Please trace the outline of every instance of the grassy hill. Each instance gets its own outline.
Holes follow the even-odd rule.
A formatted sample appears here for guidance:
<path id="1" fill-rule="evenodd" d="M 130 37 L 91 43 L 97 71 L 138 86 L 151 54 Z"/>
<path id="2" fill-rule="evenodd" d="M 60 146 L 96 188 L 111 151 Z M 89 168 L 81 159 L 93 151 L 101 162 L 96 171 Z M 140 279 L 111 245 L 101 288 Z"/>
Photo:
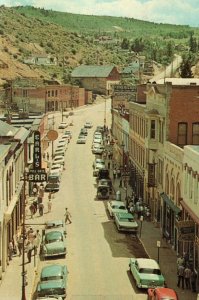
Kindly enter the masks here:
<path id="1" fill-rule="evenodd" d="M 149 59 L 154 59 L 160 62 L 164 56 L 168 58 L 167 51 L 168 43 L 172 43 L 173 50 L 177 46 L 179 51 L 186 50 L 191 31 L 197 38 L 199 35 L 199 29 L 186 26 L 181 26 L 165 24 L 159 24 L 127 18 L 103 16 L 92 16 L 59 12 L 41 9 L 28 6 L 22 7 L 23 6 L 8 8 L 2 5 L 0 9 L 0 80 L 7 80 L 19 77 L 26 77 L 47 78 L 56 77 L 67 82 L 70 78 L 70 72 L 76 66 L 82 64 L 114 64 L 120 67 L 124 66 L 131 62 L 133 54 L 127 51 L 136 40 L 142 47 L 140 54 L 145 56 Z M 23 63 L 24 59 L 36 53 L 37 54 L 49 54 L 57 58 L 58 62 L 58 66 L 28 66 Z M 124 38 L 128 41 L 126 49 L 121 49 L 121 45 Z M 104 35 L 109 40 L 103 40 Z M 7 69 L 1 66 L 5 66 L 6 63 Z"/>

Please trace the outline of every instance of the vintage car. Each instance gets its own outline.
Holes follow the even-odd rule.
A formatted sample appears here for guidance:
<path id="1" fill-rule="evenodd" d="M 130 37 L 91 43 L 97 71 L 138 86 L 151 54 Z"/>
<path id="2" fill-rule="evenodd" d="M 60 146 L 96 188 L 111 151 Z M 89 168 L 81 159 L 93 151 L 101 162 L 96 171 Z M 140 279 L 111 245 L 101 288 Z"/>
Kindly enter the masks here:
<path id="1" fill-rule="evenodd" d="M 54 231 L 55 229 L 59 229 L 58 230 L 63 232 L 63 233 L 65 237 L 67 233 L 66 232 L 66 226 L 64 222 L 65 221 L 58 219 L 60 220 L 51 220 L 46 222 L 45 231 L 45 232 Z"/>
<path id="2" fill-rule="evenodd" d="M 129 267 L 132 274 L 135 280 L 136 286 L 139 288 L 143 288 L 145 289 L 157 287 L 164 287 L 165 285 L 165 279 L 161 272 L 159 265 L 155 260 L 148 258 L 130 258 Z"/>
<path id="3" fill-rule="evenodd" d="M 158 288 L 148 289 L 148 300 L 178 300 L 178 298 L 177 294 L 173 289 L 162 287 L 156 287 Z"/>
<path id="4" fill-rule="evenodd" d="M 97 163 L 98 164 L 99 163 L 104 165 L 105 167 L 105 160 L 101 158 L 99 158 L 97 157 L 94 161 L 92 166 L 93 166 L 94 169 Z"/>
<path id="5" fill-rule="evenodd" d="M 81 135 L 79 135 L 79 136 L 76 143 L 79 144 L 86 144 L 86 140 L 85 136 Z"/>
<path id="6" fill-rule="evenodd" d="M 50 297 L 46 296 L 48 297 L 40 297 L 35 300 L 62 300 L 62 297 L 56 297 L 52 296 L 54 297 L 48 296 Z"/>
<path id="7" fill-rule="evenodd" d="M 54 230 L 50 231 L 48 230 L 43 232 L 41 244 L 41 249 L 40 253 L 42 258 L 45 259 L 51 257 L 62 256 L 66 257 L 65 256 L 67 252 L 66 247 L 66 242 L 65 235 L 64 231 L 58 228 L 58 229 L 55 228 Z"/>
<path id="8" fill-rule="evenodd" d="M 58 129 L 64 129 L 69 125 L 65 122 L 61 122 L 58 127 Z"/>
<path id="9" fill-rule="evenodd" d="M 104 185 L 98 184 L 97 189 L 97 198 L 100 199 L 109 199 L 109 191 L 110 193 L 109 187 L 108 185 Z"/>
<path id="10" fill-rule="evenodd" d="M 93 126 L 91 122 L 87 122 L 84 124 L 84 128 L 89 128 L 89 129 L 93 127 L 91 126 Z"/>
<path id="11" fill-rule="evenodd" d="M 40 280 L 37 286 L 37 296 L 38 298 L 50 296 L 65 298 L 66 296 L 67 281 L 68 271 L 66 266 L 64 265 L 53 264 L 42 268 L 41 274 L 40 276 Z"/>
<path id="12" fill-rule="evenodd" d="M 95 166 L 94 170 L 93 171 L 93 176 L 97 176 L 100 169 L 105 169 L 105 165 L 100 163 L 97 163 Z"/>
<path id="13" fill-rule="evenodd" d="M 60 183 L 58 182 L 47 182 L 46 186 L 45 187 L 45 192 L 54 192 L 52 193 L 57 192 L 58 192 L 60 187 Z"/>
<path id="14" fill-rule="evenodd" d="M 113 217 L 115 213 L 123 212 L 128 213 L 128 211 L 125 206 L 125 204 L 121 201 L 110 200 L 107 205 L 107 209 L 109 213 L 110 217 Z"/>
<path id="15" fill-rule="evenodd" d="M 138 228 L 138 224 L 135 220 L 134 217 L 131 213 L 125 212 L 117 212 L 113 214 L 114 220 L 117 227 L 118 231 L 123 231 L 137 234 Z"/>
<path id="16" fill-rule="evenodd" d="M 100 144 L 93 144 L 92 147 L 92 153 L 95 154 L 99 154 L 99 155 L 103 154 L 104 150 L 104 146 Z"/>

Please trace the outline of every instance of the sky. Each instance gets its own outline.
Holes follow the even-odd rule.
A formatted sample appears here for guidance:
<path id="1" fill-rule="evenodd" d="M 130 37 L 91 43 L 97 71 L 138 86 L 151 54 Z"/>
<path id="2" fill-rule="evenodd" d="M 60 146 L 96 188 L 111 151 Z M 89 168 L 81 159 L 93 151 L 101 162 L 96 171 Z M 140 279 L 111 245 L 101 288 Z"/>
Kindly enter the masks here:
<path id="1" fill-rule="evenodd" d="M 92 15 L 106 15 L 111 16 L 126 17 L 149 21 L 160 23 L 165 23 L 181 25 L 189 25 L 195 27 L 199 27 L 199 0 L 71 0 L 73 1 L 65 0 L 0 0 L 0 5 L 11 6 L 21 6 L 30 5 L 36 7 L 55 10 L 58 11 Z"/>

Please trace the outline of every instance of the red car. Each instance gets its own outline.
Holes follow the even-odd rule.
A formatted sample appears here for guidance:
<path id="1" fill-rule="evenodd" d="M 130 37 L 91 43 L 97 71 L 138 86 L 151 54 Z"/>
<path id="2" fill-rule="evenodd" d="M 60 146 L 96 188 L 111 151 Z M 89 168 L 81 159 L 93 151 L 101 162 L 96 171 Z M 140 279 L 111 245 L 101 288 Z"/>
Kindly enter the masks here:
<path id="1" fill-rule="evenodd" d="M 178 300 L 178 297 L 176 293 L 173 289 L 161 287 L 159 287 L 152 289 L 148 289 L 148 300 L 165 300 L 163 299 L 172 300 Z"/>

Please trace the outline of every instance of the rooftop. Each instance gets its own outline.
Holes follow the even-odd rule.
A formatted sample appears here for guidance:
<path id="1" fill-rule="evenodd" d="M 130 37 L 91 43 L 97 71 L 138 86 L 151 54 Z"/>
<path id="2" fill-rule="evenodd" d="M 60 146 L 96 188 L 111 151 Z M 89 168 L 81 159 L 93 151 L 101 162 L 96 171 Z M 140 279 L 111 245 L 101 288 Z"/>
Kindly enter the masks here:
<path id="1" fill-rule="evenodd" d="M 163 78 L 165 79 L 161 79 L 156 82 L 158 84 L 165 84 L 163 83 L 168 82 L 172 83 L 172 85 L 180 85 L 184 86 L 197 85 L 198 87 L 199 83 L 199 79 L 197 78 Z"/>

